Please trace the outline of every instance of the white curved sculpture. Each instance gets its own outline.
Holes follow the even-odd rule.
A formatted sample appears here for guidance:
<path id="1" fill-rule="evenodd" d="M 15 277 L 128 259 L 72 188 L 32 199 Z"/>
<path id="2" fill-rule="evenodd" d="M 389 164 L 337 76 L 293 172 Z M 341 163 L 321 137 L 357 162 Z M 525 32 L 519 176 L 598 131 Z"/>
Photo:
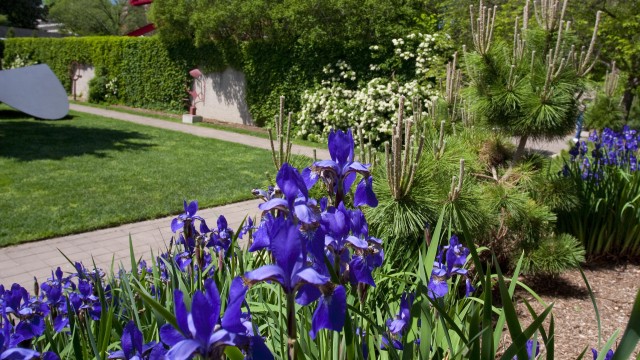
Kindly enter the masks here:
<path id="1" fill-rule="evenodd" d="M 14 69 L 0 71 L 0 101 L 18 110 L 37 118 L 53 120 L 65 117 L 69 111 L 69 103 L 66 92 L 61 83 L 49 67 L 45 64 L 37 65 Z"/>

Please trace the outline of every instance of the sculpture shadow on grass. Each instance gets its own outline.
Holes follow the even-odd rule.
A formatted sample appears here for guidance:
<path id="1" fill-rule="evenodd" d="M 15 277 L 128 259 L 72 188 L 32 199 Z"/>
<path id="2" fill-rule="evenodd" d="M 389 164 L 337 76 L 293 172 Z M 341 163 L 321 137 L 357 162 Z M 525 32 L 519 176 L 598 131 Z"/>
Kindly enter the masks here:
<path id="1" fill-rule="evenodd" d="M 155 146 L 151 140 L 152 138 L 140 132 L 75 126 L 68 120 L 58 120 L 54 123 L 46 121 L 13 120 L 19 112 L 0 110 L 0 158 L 11 158 L 20 161 L 51 160 L 59 160 L 70 157 L 90 155 L 100 158 L 107 158 L 110 151 L 145 151 Z M 71 115 L 67 119 L 72 119 Z"/>

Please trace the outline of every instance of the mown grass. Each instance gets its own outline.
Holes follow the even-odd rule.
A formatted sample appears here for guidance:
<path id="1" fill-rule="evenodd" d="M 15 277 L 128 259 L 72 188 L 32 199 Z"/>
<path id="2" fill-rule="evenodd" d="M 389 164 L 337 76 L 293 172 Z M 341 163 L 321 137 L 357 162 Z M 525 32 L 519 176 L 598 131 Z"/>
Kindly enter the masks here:
<path id="1" fill-rule="evenodd" d="M 36 120 L 0 104 L 0 219 L 0 246 L 74 233 L 173 214 L 181 212 L 183 199 L 198 199 L 201 208 L 225 204 L 252 198 L 250 190 L 264 183 L 265 171 L 274 172 L 270 154 L 266 151 L 235 144 L 74 112 L 66 119 L 55 121 Z"/>

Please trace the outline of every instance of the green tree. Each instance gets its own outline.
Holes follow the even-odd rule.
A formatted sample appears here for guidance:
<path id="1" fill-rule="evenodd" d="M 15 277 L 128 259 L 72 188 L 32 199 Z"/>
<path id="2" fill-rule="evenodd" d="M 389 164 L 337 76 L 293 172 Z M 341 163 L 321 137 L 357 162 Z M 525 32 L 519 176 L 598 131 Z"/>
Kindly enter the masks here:
<path id="1" fill-rule="evenodd" d="M 633 103 L 640 85 L 640 3 L 636 1 L 602 0 L 593 2 L 589 7 L 590 13 L 601 10 L 604 15 L 599 33 L 602 50 L 600 55 L 601 59 L 610 64 L 614 61 L 619 69 L 627 75 L 624 81 L 624 93 L 622 101 L 625 121 L 629 120 Z"/>
<path id="2" fill-rule="evenodd" d="M 149 20 L 154 23 L 162 40 L 166 43 L 171 43 L 183 41 L 193 42 L 195 38 L 195 29 L 190 23 L 190 16 L 195 10 L 195 6 L 194 1 L 184 0 L 155 0 L 152 4 L 149 10 Z"/>
<path id="3" fill-rule="evenodd" d="M 17 27 L 28 28 L 32 29 L 36 28 L 38 21 L 46 16 L 46 9 L 43 5 L 41 0 L 7 0 L 3 1 L 0 1 L 0 15 L 6 16 L 7 25 Z"/>
<path id="4" fill-rule="evenodd" d="M 491 34 L 494 27 L 493 14 L 495 10 L 484 7 L 478 10 L 472 33 L 474 41 L 474 51 L 464 55 L 471 84 L 466 93 L 475 112 L 490 125 L 520 139 L 513 161 L 517 163 L 524 150 L 528 139 L 542 139 L 549 140 L 565 136 L 575 125 L 579 98 L 584 90 L 584 78 L 594 65 L 595 31 L 587 47 L 574 46 L 571 41 L 574 36 L 568 23 L 564 18 L 567 1 L 554 0 L 537 4 L 535 11 L 526 7 L 521 18 L 515 21 L 511 44 L 493 40 Z"/>
<path id="5" fill-rule="evenodd" d="M 63 31 L 80 35 L 123 35 L 147 23 L 143 7 L 131 7 L 126 0 L 56 0 L 51 2 L 49 13 L 49 19 L 63 24 Z"/>
<path id="6" fill-rule="evenodd" d="M 266 0 L 224 1 L 156 0 L 151 7 L 151 16 L 164 42 L 191 41 L 197 46 L 204 46 L 213 42 L 221 46 L 226 58 L 240 60 L 234 65 L 244 70 L 248 84 L 248 100 L 251 112 L 258 125 L 270 118 L 278 107 L 280 94 L 287 96 L 287 104 L 295 111 L 301 93 L 322 75 L 323 66 L 343 59 L 362 74 L 369 73 L 368 66 L 373 63 L 369 47 L 373 45 L 383 45 L 386 55 L 391 55 L 393 49 L 391 40 L 417 30 L 430 33 L 435 31 L 435 22 L 425 15 L 426 8 L 423 0 L 284 0 L 278 1 Z"/>

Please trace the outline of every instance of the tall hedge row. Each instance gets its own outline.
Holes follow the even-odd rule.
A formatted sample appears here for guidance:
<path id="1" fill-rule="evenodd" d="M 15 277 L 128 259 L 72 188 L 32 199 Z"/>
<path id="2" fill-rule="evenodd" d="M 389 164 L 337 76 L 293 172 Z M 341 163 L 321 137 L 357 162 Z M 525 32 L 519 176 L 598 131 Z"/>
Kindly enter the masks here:
<path id="1" fill-rule="evenodd" d="M 214 46 L 195 49 L 188 46 L 168 46 L 155 37 L 136 38 L 126 37 L 84 37 L 59 39 L 41 38 L 14 38 L 5 40 L 4 62 L 9 65 L 18 54 L 21 58 L 48 64 L 67 90 L 71 89 L 70 70 L 71 64 L 75 61 L 82 64 L 93 65 L 98 76 L 103 76 L 117 86 L 117 95 L 112 100 L 118 103 L 131 106 L 174 111 L 181 111 L 184 107 L 188 82 L 188 71 L 197 66 L 204 66 L 209 69 L 218 69 L 224 66 L 221 56 Z"/>

